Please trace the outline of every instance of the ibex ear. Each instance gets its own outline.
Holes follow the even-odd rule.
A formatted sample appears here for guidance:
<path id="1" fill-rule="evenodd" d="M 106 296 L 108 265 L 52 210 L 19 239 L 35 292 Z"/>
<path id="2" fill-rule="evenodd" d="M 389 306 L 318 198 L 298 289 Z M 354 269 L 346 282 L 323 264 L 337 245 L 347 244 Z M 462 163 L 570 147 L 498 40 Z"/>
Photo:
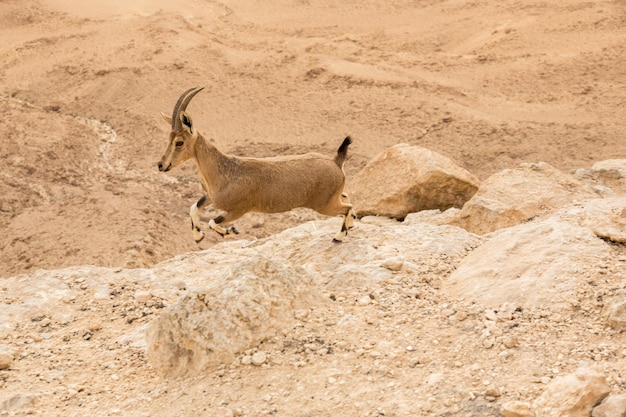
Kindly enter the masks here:
<path id="1" fill-rule="evenodd" d="M 182 111 L 181 111 L 179 115 L 182 127 L 190 134 L 193 135 L 194 131 L 191 118 L 186 112 Z"/>
<path id="2" fill-rule="evenodd" d="M 171 117 L 161 112 L 162 113 L 160 113 L 163 118 L 168 124 L 169 126 L 170 124 L 171 127 L 172 121 Z"/>

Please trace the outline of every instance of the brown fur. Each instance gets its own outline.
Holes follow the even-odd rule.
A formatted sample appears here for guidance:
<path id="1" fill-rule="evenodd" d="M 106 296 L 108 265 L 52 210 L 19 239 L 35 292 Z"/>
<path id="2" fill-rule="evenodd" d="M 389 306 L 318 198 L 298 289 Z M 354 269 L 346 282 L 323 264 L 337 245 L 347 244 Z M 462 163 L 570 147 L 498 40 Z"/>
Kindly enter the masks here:
<path id="1" fill-rule="evenodd" d="M 341 231 L 334 238 L 338 241 L 342 240 L 352 224 L 354 213 L 346 195 L 342 194 L 345 182 L 343 167 L 347 152 L 347 148 L 351 141 L 349 137 L 344 140 L 336 155 L 332 157 L 317 153 L 281 156 L 268 158 L 244 158 L 224 154 L 209 142 L 193 126 L 191 118 L 185 111 L 185 103 L 173 117 L 179 117 L 181 127 L 170 132 L 170 143 L 159 164 L 160 171 L 167 171 L 191 159 L 196 163 L 203 187 L 208 196 L 208 201 L 202 201 L 200 208 L 210 203 L 216 208 L 225 212 L 210 224 L 218 233 L 225 234 L 237 231 L 233 228 L 225 228 L 216 224 L 227 224 L 250 212 L 273 213 L 288 211 L 294 208 L 303 207 L 310 208 L 322 214 L 331 216 L 340 215 L 345 216 Z M 194 221 L 194 205 L 191 210 L 192 214 L 192 225 L 197 231 L 196 241 L 204 237 Z M 175 125 L 167 116 L 163 115 L 168 123 Z M 187 94 L 192 90 L 188 90 L 183 95 Z"/>

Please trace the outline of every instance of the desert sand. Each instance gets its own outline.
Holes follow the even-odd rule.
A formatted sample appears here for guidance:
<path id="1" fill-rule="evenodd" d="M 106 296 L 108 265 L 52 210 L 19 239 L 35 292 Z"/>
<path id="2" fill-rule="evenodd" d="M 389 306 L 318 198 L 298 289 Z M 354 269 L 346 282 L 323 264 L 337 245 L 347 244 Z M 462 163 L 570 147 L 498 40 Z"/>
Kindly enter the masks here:
<path id="1" fill-rule="evenodd" d="M 507 3 L 487 4 L 460 2 L 291 2 L 122 1 L 91 3 L 67 0 L 41 2 L 1 2 L 2 27 L 1 101 L 2 171 L 0 209 L 1 276 L 34 270 L 84 264 L 111 266 L 145 266 L 197 248 L 188 231 L 188 208 L 202 194 L 193 163 L 168 175 L 158 173 L 155 166 L 166 146 L 168 127 L 158 113 L 170 113 L 179 93 L 194 85 L 207 86 L 188 108 L 200 130 L 224 151 L 240 155 L 264 156 L 313 150 L 332 153 L 348 133 L 355 139 L 346 168 L 348 178 L 384 149 L 401 141 L 439 151 L 481 178 L 522 162 L 544 161 L 563 171 L 626 155 L 625 32 L 626 10 L 621 2 Z M 241 230 L 260 238 L 311 217 L 310 212 L 279 216 L 249 216 L 239 221 Z M 203 243 L 203 249 L 220 240 L 216 237 Z"/>

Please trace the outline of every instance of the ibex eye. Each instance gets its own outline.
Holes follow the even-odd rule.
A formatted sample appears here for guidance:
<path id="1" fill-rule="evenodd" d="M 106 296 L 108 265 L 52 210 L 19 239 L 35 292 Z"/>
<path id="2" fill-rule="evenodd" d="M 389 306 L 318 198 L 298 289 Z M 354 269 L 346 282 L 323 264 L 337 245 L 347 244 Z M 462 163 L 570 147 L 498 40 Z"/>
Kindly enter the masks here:
<path id="1" fill-rule="evenodd" d="M 184 144 L 184 142 L 182 141 L 177 141 L 175 144 L 176 147 L 179 148 L 183 146 Z"/>

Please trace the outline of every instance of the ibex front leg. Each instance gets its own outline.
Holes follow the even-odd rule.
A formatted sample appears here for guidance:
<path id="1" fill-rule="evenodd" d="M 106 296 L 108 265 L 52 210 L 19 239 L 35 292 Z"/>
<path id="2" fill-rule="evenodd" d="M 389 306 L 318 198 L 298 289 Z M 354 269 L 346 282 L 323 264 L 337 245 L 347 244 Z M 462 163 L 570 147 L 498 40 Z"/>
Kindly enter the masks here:
<path id="1" fill-rule="evenodd" d="M 199 210 L 200 210 L 209 205 L 211 201 L 206 194 L 190 207 L 190 212 L 191 222 L 194 239 L 198 244 L 204 238 L 204 234 L 201 230 L 199 226 L 200 222 L 199 214 Z"/>

